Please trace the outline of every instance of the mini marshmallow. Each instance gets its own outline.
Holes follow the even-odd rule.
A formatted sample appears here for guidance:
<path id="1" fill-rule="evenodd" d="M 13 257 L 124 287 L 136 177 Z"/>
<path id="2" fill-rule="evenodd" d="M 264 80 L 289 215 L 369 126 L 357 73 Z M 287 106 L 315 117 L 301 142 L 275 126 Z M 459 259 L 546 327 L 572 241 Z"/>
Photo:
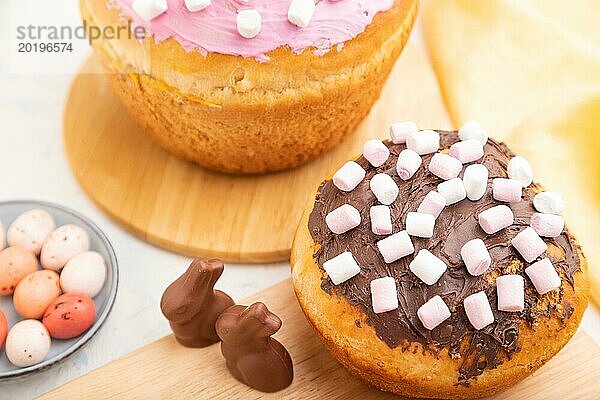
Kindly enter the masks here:
<path id="1" fill-rule="evenodd" d="M 396 199 L 399 193 L 399 189 L 397 185 L 392 178 L 388 174 L 380 173 L 375 175 L 371 178 L 370 185 L 370 189 L 374 194 L 378 201 L 385 205 L 389 205 L 393 203 Z"/>
<path id="2" fill-rule="evenodd" d="M 538 257 L 546 251 L 548 247 L 541 237 L 537 234 L 533 228 L 527 227 L 512 239 L 511 238 L 511 243 L 515 248 L 527 262 L 532 262 Z"/>
<path id="3" fill-rule="evenodd" d="M 436 283 L 446 270 L 447 266 L 443 261 L 425 249 L 421 249 L 409 265 L 409 269 L 422 281 L 428 285 L 432 285 Z"/>
<path id="4" fill-rule="evenodd" d="M 563 211 L 565 207 L 564 202 L 560 194 L 553 192 L 543 192 L 535 195 L 533 200 L 533 204 L 536 210 L 542 213 L 551 214 L 559 214 Z"/>
<path id="5" fill-rule="evenodd" d="M 466 198 L 466 191 L 462 179 L 458 178 L 454 178 L 441 183 L 437 186 L 437 190 L 446 200 L 446 204 L 451 205 L 461 201 Z"/>
<path id="6" fill-rule="evenodd" d="M 465 298 L 463 302 L 465 311 L 468 318 L 473 327 L 478 330 L 482 329 L 490 324 L 494 322 L 494 316 L 488 299 L 484 291 L 480 291 Z"/>
<path id="7" fill-rule="evenodd" d="M 142 19 L 146 21 L 150 21 L 156 18 L 168 10 L 168 5 L 166 0 L 136 0 L 131 3 L 132 8 Z"/>
<path id="8" fill-rule="evenodd" d="M 466 140 L 453 144 L 450 148 L 448 154 L 454 158 L 458 159 L 461 163 L 466 164 L 478 160 L 483 157 L 484 153 L 483 146 L 481 142 L 475 139 L 466 139 Z"/>
<path id="9" fill-rule="evenodd" d="M 526 187 L 530 185 L 533 181 L 533 172 L 530 164 L 524 157 L 520 156 L 516 156 L 511 159 L 508 164 L 507 169 L 508 174 L 509 178 L 517 180 L 521 183 L 522 187 Z"/>
<path id="10" fill-rule="evenodd" d="M 428 154 L 437 152 L 439 148 L 440 144 L 440 137 L 438 132 L 431 130 L 424 130 L 412 134 L 407 137 L 406 142 L 407 148 L 414 151 L 420 155 Z"/>
<path id="11" fill-rule="evenodd" d="M 485 210 L 479 213 L 478 218 L 479 223 L 483 230 L 488 234 L 493 234 L 512 225 L 514 221 L 514 215 L 511 209 L 505 205 L 499 205 Z"/>
<path id="12" fill-rule="evenodd" d="M 406 143 L 407 137 L 412 134 L 418 132 L 418 128 L 416 123 L 412 121 L 406 121 L 404 122 L 400 122 L 392 124 L 390 130 L 390 135 L 391 139 L 394 144 L 402 144 Z"/>
<path id="13" fill-rule="evenodd" d="M 482 164 L 475 164 L 467 166 L 463 175 L 463 183 L 467 194 L 467 198 L 472 201 L 478 201 L 483 197 L 487 189 L 487 183 L 489 172 L 486 166 Z"/>
<path id="14" fill-rule="evenodd" d="M 401 258 L 414 253 L 414 247 L 409 235 L 406 231 L 401 231 L 377 242 L 376 244 L 386 263 L 391 263 Z"/>
<path id="15" fill-rule="evenodd" d="M 333 284 L 338 285 L 344 282 L 360 273 L 360 268 L 356 262 L 351 252 L 347 251 L 323 263 L 323 268 L 327 273 Z"/>
<path id="16" fill-rule="evenodd" d="M 248 39 L 256 37 L 260 32 L 262 28 L 262 19 L 261 15 L 257 10 L 250 9 L 240 11 L 237 15 L 237 27 L 239 34 L 243 37 Z"/>
<path id="17" fill-rule="evenodd" d="M 380 140 L 373 139 L 366 142 L 363 147 L 363 155 L 369 162 L 373 167 L 378 167 L 384 164 L 389 158 L 390 152 L 387 146 Z"/>
<path id="18" fill-rule="evenodd" d="M 417 315 L 425 328 L 429 330 L 432 330 L 451 316 L 450 310 L 440 296 L 436 295 L 420 307 L 417 311 Z"/>
<path id="19" fill-rule="evenodd" d="M 332 179 L 335 186 L 339 189 L 346 192 L 352 191 L 364 178 L 367 172 L 357 163 L 353 161 L 346 162 L 334 175 Z"/>
<path id="20" fill-rule="evenodd" d="M 331 211 L 326 215 L 325 220 L 327 225 L 332 232 L 336 234 L 342 234 L 360 225 L 361 221 L 361 217 L 359 211 L 354 207 L 348 204 L 345 204 Z"/>
<path id="21" fill-rule="evenodd" d="M 488 135 L 484 128 L 475 121 L 469 121 L 462 125 L 458 132 L 459 137 L 461 140 L 465 140 L 474 139 L 478 141 L 483 145 L 487 144 Z"/>
<path id="22" fill-rule="evenodd" d="M 461 247 L 461 256 L 469 273 L 474 276 L 479 276 L 487 271 L 491 264 L 491 257 L 482 239 L 472 239 Z"/>
<path id="23" fill-rule="evenodd" d="M 431 214 L 427 213 L 415 212 L 408 212 L 406 219 L 406 230 L 409 235 L 422 238 L 431 238 L 433 235 L 436 218 Z"/>
<path id="24" fill-rule="evenodd" d="M 458 177 L 462 169 L 462 165 L 460 161 L 455 158 L 443 153 L 436 153 L 431 159 L 428 168 L 431 173 L 440 178 L 444 180 L 447 180 Z"/>
<path id="25" fill-rule="evenodd" d="M 553 238 L 559 236 L 563 232 L 565 223 L 563 217 L 559 215 L 538 213 L 534 213 L 530 220 L 530 225 L 536 232 L 540 236 Z"/>
<path id="26" fill-rule="evenodd" d="M 524 308 L 524 278 L 520 275 L 504 275 L 496 278 L 498 305 L 498 310 L 509 312 L 521 312 Z"/>
<path id="27" fill-rule="evenodd" d="M 187 8 L 190 12 L 195 12 L 200 11 L 206 8 L 211 5 L 211 0 L 185 0 L 185 4 Z"/>
<path id="28" fill-rule="evenodd" d="M 522 193 L 522 186 L 520 181 L 512 179 L 500 178 L 495 178 L 492 182 L 493 197 L 495 200 L 512 203 L 521 201 Z"/>
<path id="29" fill-rule="evenodd" d="M 416 212 L 431 214 L 437 219 L 446 205 L 446 199 L 442 195 L 435 191 L 430 191 L 425 197 L 418 207 Z"/>
<path id="30" fill-rule="evenodd" d="M 370 208 L 370 215 L 372 232 L 377 235 L 387 235 L 391 234 L 392 230 L 392 225 L 390 208 L 385 205 L 375 205 Z"/>
<path id="31" fill-rule="evenodd" d="M 385 277 L 383 278 L 374 279 L 370 282 L 372 303 L 373 312 L 377 314 L 391 311 L 397 309 L 399 304 L 395 280 L 391 277 Z"/>
<path id="32" fill-rule="evenodd" d="M 419 154 L 412 150 L 406 149 L 399 154 L 396 167 L 397 172 L 401 179 L 405 181 L 411 178 L 416 172 L 421 165 L 422 159 Z"/>
<path id="33" fill-rule="evenodd" d="M 314 0 L 292 0 L 288 10 L 288 20 L 292 23 L 301 28 L 304 28 L 308 26 L 312 18 L 316 8 Z"/>
<path id="34" fill-rule="evenodd" d="M 525 272 L 532 282 L 538 293 L 542 295 L 555 289 L 561 287 L 561 279 L 551 262 L 547 257 L 537 262 L 526 268 Z"/>

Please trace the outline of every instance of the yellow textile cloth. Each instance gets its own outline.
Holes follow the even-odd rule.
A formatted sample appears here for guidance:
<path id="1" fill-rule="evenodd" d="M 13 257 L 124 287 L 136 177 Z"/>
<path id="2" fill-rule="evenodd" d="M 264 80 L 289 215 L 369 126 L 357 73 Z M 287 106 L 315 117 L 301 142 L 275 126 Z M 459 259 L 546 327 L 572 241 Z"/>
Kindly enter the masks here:
<path id="1" fill-rule="evenodd" d="M 493 137 L 504 140 L 518 153 L 528 158 L 533 167 L 536 181 L 543 183 L 547 189 L 560 192 L 564 197 L 567 208 L 564 214 L 568 225 L 577 237 L 588 259 L 594 301 L 600 306 L 600 0 L 424 0 L 422 6 L 423 29 L 426 43 L 453 122 L 457 126 L 470 119 L 479 121 Z"/>

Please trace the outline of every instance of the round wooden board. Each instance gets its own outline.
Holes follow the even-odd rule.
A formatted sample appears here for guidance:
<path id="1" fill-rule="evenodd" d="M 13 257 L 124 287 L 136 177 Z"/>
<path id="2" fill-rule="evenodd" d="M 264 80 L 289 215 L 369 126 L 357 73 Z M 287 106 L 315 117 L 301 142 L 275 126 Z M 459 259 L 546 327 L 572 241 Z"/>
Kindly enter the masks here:
<path id="1" fill-rule="evenodd" d="M 126 228 L 153 244 L 184 254 L 219 257 L 230 262 L 258 263 L 288 260 L 294 232 L 303 210 L 317 184 L 337 167 L 360 152 L 366 138 L 387 137 L 390 122 L 407 119 L 414 120 L 423 128 L 448 128 L 450 124 L 435 76 L 418 37 L 410 42 L 396 66 L 378 103 L 357 131 L 351 135 L 337 148 L 305 166 L 288 171 L 260 176 L 238 177 L 214 173 L 173 157 L 151 141 L 130 118 L 111 89 L 108 77 L 98 72 L 98 60 L 91 57 L 73 83 L 65 110 L 64 135 L 66 151 L 76 177 L 94 201 Z"/>

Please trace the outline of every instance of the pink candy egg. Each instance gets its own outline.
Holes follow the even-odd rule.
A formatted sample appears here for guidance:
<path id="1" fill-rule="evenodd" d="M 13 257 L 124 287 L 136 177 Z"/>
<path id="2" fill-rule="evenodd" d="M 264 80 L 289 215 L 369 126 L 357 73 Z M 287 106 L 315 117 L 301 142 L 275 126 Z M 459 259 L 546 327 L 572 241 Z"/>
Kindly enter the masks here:
<path id="1" fill-rule="evenodd" d="M 53 231 L 47 239 L 42 248 L 40 260 L 43 268 L 58 271 L 62 269 L 68 261 L 79 254 L 89 250 L 89 235 L 81 228 L 74 225 L 64 225 Z"/>
<path id="2" fill-rule="evenodd" d="M 50 214 L 43 210 L 38 209 L 34 209 L 20 214 L 17 218 L 10 226 L 7 233 L 7 238 L 9 246 L 19 245 L 31 251 L 38 256 L 46 239 L 55 228 L 55 223 L 53 218 Z"/>
<path id="3" fill-rule="evenodd" d="M 95 307 L 94 303 L 90 297 L 83 294 L 75 293 L 68 293 L 56 298 L 49 306 L 44 314 L 43 321 L 52 338 L 61 339 L 70 339 L 79 336 L 88 330 L 94 322 L 95 318 Z"/>
<path id="4" fill-rule="evenodd" d="M 6 246 L 6 238 L 4 226 L 2 223 L 2 221 L 0 221 L 0 250 L 4 249 Z"/>
<path id="5" fill-rule="evenodd" d="M 30 319 L 19 322 L 12 327 L 8 334 L 6 341 L 6 355 L 10 362 L 16 366 L 22 368 L 34 365 L 43 361 L 46 357 L 50 349 L 51 343 L 50 337 L 47 330 L 40 321 Z"/>
<path id="6" fill-rule="evenodd" d="M 20 246 L 12 246 L 0 251 L 0 295 L 11 295 L 20 281 L 29 274 L 38 270 L 38 263 L 34 254 L 28 250 Z"/>
<path id="7" fill-rule="evenodd" d="M 8 332 L 8 322 L 6 317 L 3 311 L 0 308 L 0 348 L 1 350 L 5 342 Z"/>
<path id="8" fill-rule="evenodd" d="M 59 296 L 61 292 L 59 281 L 59 276 L 56 272 L 47 270 L 40 270 L 27 275 L 17 286 L 14 293 L 13 301 L 16 311 L 25 318 L 34 319 L 38 319 L 42 317 L 49 304 Z"/>

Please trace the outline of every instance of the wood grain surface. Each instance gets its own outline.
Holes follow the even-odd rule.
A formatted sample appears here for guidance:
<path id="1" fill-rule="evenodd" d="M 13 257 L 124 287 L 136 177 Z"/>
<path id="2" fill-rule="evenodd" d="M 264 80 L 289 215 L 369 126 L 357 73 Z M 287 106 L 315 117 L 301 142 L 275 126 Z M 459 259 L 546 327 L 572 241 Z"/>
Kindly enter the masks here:
<path id="1" fill-rule="evenodd" d="M 289 351 L 294 362 L 295 376 L 293 384 L 284 391 L 269 395 L 255 391 L 237 382 L 227 370 L 218 345 L 202 349 L 188 349 L 178 345 L 172 336 L 161 339 L 41 397 L 42 400 L 87 399 L 145 399 L 287 399 L 318 400 L 330 398 L 353 399 L 398 399 L 399 397 L 368 387 L 352 376 L 331 357 L 312 330 L 301 311 L 293 293 L 291 281 L 287 280 L 246 300 L 245 304 L 262 301 L 283 320 L 283 327 L 275 337 L 283 343 Z M 547 400 L 596 399 L 600 390 L 600 349 L 590 337 L 580 330 L 559 354 L 531 376 L 513 388 L 495 397 L 496 400 L 507 399 Z"/>

